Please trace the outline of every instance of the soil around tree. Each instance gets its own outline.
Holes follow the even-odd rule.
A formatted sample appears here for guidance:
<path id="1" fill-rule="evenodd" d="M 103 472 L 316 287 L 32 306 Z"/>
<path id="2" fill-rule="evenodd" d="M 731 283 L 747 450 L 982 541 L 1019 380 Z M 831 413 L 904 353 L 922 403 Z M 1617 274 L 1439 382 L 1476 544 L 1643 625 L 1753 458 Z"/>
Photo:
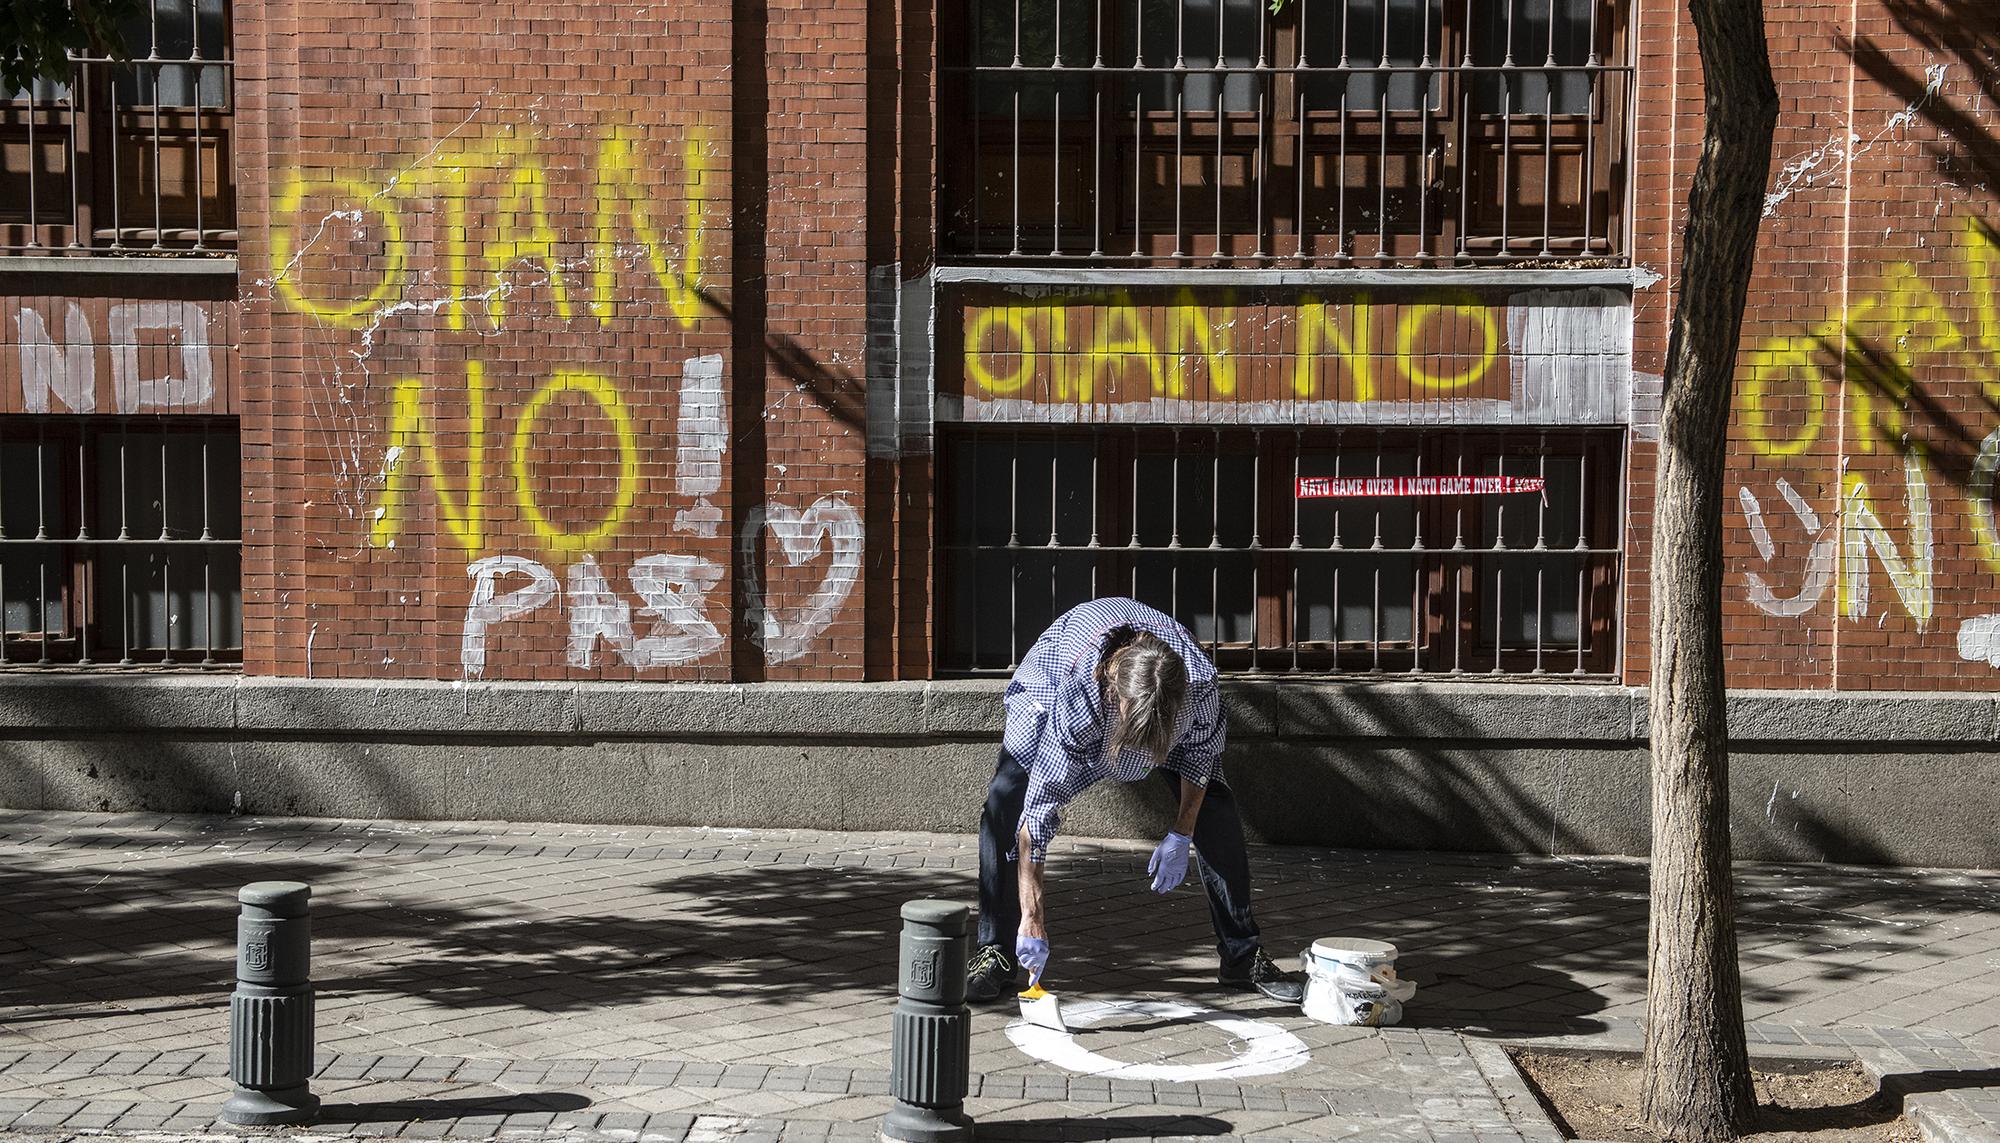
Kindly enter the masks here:
<path id="1" fill-rule="evenodd" d="M 1740 1138 L 1751 1143 L 1915 1143 L 1921 1138 L 1916 1126 L 1902 1116 L 1900 1098 L 1883 1094 L 1857 1062 L 1801 1061 L 1797 1063 L 1757 1063 L 1751 1069 L 1759 1108 L 1753 1130 Z M 1637 1053 L 1562 1053 L 1525 1050 L 1512 1053 L 1514 1062 L 1566 1138 L 1624 1143 L 1674 1143 L 1646 1128 L 1640 1114 L 1641 1072 Z"/>

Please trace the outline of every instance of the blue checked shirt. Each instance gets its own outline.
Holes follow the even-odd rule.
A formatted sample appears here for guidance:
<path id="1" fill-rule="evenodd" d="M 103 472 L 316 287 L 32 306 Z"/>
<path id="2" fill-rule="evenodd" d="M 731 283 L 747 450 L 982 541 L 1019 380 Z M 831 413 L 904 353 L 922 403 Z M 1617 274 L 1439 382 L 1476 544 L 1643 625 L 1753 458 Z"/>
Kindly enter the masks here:
<path id="1" fill-rule="evenodd" d="M 1031 862 L 1042 863 L 1058 828 L 1061 808 L 1106 777 L 1125 782 L 1141 780 L 1151 772 L 1152 759 L 1143 752 L 1123 749 L 1115 759 L 1103 758 L 1108 732 L 1095 674 L 1103 647 L 1114 630 L 1123 626 L 1150 633 L 1166 641 L 1185 660 L 1189 685 L 1164 767 L 1203 788 L 1218 774 L 1225 733 L 1214 666 L 1190 633 L 1170 616 L 1129 598 L 1104 598 L 1081 604 L 1059 617 L 1031 647 L 1006 690 L 1005 750 L 1031 774 L 1019 828 L 1029 834 Z"/>

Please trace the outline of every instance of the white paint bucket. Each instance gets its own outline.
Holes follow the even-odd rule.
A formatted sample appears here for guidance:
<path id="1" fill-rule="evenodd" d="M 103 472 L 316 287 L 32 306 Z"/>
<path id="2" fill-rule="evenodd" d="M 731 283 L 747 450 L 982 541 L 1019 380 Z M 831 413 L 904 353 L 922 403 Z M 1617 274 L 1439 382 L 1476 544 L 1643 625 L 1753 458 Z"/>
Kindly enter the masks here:
<path id="1" fill-rule="evenodd" d="M 1416 984 L 1397 978 L 1395 967 L 1398 949 L 1388 942 L 1364 938 L 1322 937 L 1301 955 L 1307 978 L 1303 1010 L 1308 1017 L 1330 1024 L 1357 1026 L 1386 1026 L 1400 1022 L 1403 1004 L 1414 997 Z"/>

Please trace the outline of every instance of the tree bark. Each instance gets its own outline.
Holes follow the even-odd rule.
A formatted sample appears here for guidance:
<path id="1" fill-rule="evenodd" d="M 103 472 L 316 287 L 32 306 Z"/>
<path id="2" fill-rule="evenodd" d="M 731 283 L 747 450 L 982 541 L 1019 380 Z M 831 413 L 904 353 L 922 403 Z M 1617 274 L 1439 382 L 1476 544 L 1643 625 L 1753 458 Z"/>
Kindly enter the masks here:
<path id="1" fill-rule="evenodd" d="M 1766 188 L 1777 101 L 1768 61 L 1761 0 L 1689 0 L 1704 77 L 1705 128 L 1685 221 L 1683 260 L 1668 349 L 1656 478 L 1651 571 L 1652 864 L 1648 964 L 1649 981 L 1642 1112 L 1650 1129 L 1682 1143 L 1730 1140 L 1750 1125 L 1756 1107 L 1748 1069 L 1737 957 L 1728 808 L 1728 768 L 1721 616 L 1723 472 L 1736 352 Z"/>

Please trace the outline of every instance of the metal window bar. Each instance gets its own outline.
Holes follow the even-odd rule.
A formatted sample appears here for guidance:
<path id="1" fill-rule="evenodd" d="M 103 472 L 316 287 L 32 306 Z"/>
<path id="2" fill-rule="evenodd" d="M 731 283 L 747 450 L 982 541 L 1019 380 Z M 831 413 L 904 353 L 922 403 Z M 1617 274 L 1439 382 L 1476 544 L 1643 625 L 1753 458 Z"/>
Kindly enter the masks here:
<path id="1" fill-rule="evenodd" d="M 1613 678 L 1618 671 L 1615 597 L 1622 563 L 1616 489 L 1624 442 L 1618 429 L 1551 429 L 1531 435 L 1482 430 L 1187 427 L 959 425 L 946 429 L 940 503 L 955 517 L 941 520 L 938 669 L 954 675 L 1009 671 L 1049 620 L 1101 588 L 1139 598 L 1181 619 L 1228 672 L 1276 667 L 1286 673 Z M 1541 476 L 1545 493 L 1297 500 L 1299 477 L 1419 477 L 1431 474 Z M 989 561 L 1005 563 L 1005 593 L 977 573 Z M 996 488 L 978 483 L 998 464 L 1005 468 Z M 1290 510 L 1264 515 L 1274 496 Z"/>
<path id="2" fill-rule="evenodd" d="M 950 260 L 1113 265 L 1462 265 L 1587 260 L 1606 266 L 1627 265 L 1624 151 L 1633 90 L 1626 0 L 1313 0 L 1273 18 L 1257 0 L 980 0 L 947 16 L 971 20 L 966 52 L 941 62 L 943 116 L 971 120 L 972 147 L 948 157 L 941 252 Z M 1086 225 L 1093 231 L 1088 253 L 1065 236 Z M 1063 49 L 1087 38 L 1092 53 Z"/>
<path id="3" fill-rule="evenodd" d="M 233 65 L 226 0 L 149 0 L 145 12 L 122 29 L 129 60 L 73 53 L 66 82 L 37 81 L 24 90 L 0 93 L 0 255 L 207 254 L 232 252 L 237 243 L 231 139 Z"/>
<path id="4" fill-rule="evenodd" d="M 0 668 L 213 668 L 240 665 L 242 651 L 240 476 L 237 423 L 232 419 L 200 417 L 104 418 L 0 416 Z"/>

